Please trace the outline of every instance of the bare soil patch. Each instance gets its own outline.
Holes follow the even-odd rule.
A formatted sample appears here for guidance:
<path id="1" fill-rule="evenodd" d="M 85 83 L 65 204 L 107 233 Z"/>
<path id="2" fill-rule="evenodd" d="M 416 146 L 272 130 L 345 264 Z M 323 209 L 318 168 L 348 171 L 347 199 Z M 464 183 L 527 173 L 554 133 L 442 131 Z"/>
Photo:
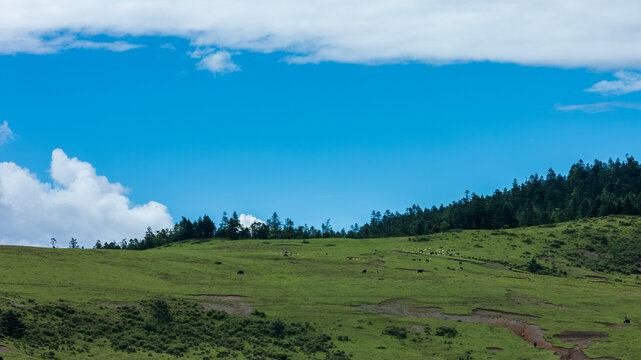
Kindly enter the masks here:
<path id="1" fill-rule="evenodd" d="M 594 338 L 609 337 L 609 334 L 604 332 L 590 331 L 566 331 L 562 333 L 554 335 L 553 336 L 562 340 L 569 339 L 585 339 Z"/>
<path id="2" fill-rule="evenodd" d="M 622 290 L 623 293 L 630 294 L 641 295 L 641 293 L 637 292 L 634 292 L 626 290 Z"/>
<path id="3" fill-rule="evenodd" d="M 209 301 L 205 302 L 196 302 L 205 309 L 212 310 L 223 311 L 227 313 L 241 315 L 245 317 L 250 316 L 254 309 L 251 305 L 245 302 L 249 299 L 249 297 L 238 295 L 225 295 L 205 294 L 195 295 Z"/>
<path id="4" fill-rule="evenodd" d="M 8 347 L 1 345 L 0 346 L 0 352 L 10 353 L 15 351 L 14 350 Z"/>
<path id="5" fill-rule="evenodd" d="M 538 318 L 538 316 L 535 316 L 526 314 L 511 312 L 504 311 L 492 309 L 476 308 L 477 309 L 473 309 L 473 313 L 478 314 L 492 316 L 504 316 L 519 317 L 534 318 Z"/>
<path id="6" fill-rule="evenodd" d="M 443 313 L 439 308 L 415 306 L 405 302 L 401 299 L 391 299 L 378 304 L 357 306 L 363 309 L 381 314 L 414 318 L 431 318 L 472 323 L 480 323 L 504 327 L 527 342 L 559 355 L 561 360 L 592 360 L 583 352 L 591 343 L 591 337 L 581 338 L 577 345 L 572 348 L 567 348 L 555 346 L 544 337 L 545 331 L 540 327 L 512 317 L 524 317 L 535 318 L 531 315 L 512 313 L 503 314 L 501 310 L 485 309 L 478 309 L 473 315 L 451 314 Z M 573 336 L 597 335 L 597 337 L 603 337 L 601 332 L 565 332 Z M 616 359 L 614 358 L 598 358 L 602 359 Z"/>
<path id="7" fill-rule="evenodd" d="M 623 327 L 623 326 L 608 322 L 594 322 L 600 324 L 616 329 L 622 329 Z"/>
<path id="8" fill-rule="evenodd" d="M 505 349 L 498 347 L 486 347 L 486 350 L 495 351 L 502 351 Z"/>
<path id="9" fill-rule="evenodd" d="M 7 301 L 8 304 L 15 307 L 25 307 L 25 304 L 9 300 L 10 301 Z"/>

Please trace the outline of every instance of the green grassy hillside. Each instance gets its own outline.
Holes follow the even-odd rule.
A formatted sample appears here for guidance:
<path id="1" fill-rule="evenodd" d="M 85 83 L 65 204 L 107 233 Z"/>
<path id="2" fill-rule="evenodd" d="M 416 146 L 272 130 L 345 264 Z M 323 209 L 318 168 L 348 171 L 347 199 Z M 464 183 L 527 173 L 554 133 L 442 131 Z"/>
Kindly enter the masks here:
<path id="1" fill-rule="evenodd" d="M 455 231 L 415 238 L 276 240 L 253 240 L 184 242 L 145 251 L 53 249 L 0 246 L 0 313 L 11 311 L 19 315 L 27 327 L 23 338 L 0 337 L 0 355 L 6 359 L 54 358 L 65 359 L 111 359 L 172 358 L 179 355 L 188 359 L 223 358 L 249 359 L 272 358 L 433 359 L 555 359 L 572 356 L 562 348 L 576 348 L 592 358 L 605 357 L 634 360 L 640 352 L 641 284 L 637 272 L 641 240 L 641 218 L 629 216 L 600 218 L 561 224 L 496 231 Z M 154 301 L 163 300 L 168 307 L 171 320 L 159 321 Z M 621 323 L 627 313 L 633 321 L 628 326 Z M 282 319 L 285 330 L 278 328 Z"/>

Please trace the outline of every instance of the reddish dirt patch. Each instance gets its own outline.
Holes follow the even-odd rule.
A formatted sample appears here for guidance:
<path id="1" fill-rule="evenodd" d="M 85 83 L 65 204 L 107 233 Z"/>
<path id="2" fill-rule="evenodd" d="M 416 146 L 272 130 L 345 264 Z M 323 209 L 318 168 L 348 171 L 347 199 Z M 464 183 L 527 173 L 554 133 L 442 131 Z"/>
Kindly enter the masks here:
<path id="1" fill-rule="evenodd" d="M 592 360 L 583 352 L 591 343 L 588 337 L 572 348 L 557 347 L 547 340 L 544 335 L 544 331 L 540 326 L 527 323 L 522 320 L 510 318 L 510 316 L 527 317 L 533 317 L 535 316 L 525 314 L 509 315 L 504 314 L 500 317 L 501 310 L 485 309 L 480 309 L 472 315 L 446 314 L 441 311 L 437 308 L 421 307 L 414 306 L 403 302 L 402 299 L 392 299 L 373 305 L 361 305 L 360 308 L 381 314 L 414 318 L 431 318 L 472 323 L 481 323 L 491 325 L 504 327 L 513 333 L 531 344 L 535 344 L 543 349 L 551 351 L 560 356 L 560 360 Z M 594 335 L 600 335 L 605 333 L 599 332 L 566 332 L 575 335 L 580 333 Z M 616 359 L 614 358 L 598 358 L 601 359 Z"/>
<path id="2" fill-rule="evenodd" d="M 562 340 L 569 339 L 582 339 L 597 338 L 608 337 L 608 334 L 604 332 L 588 331 L 566 331 L 562 333 L 554 335 L 553 336 Z"/>
<path id="3" fill-rule="evenodd" d="M 546 255 L 539 255 L 535 257 L 538 259 L 543 260 L 547 260 L 551 259 L 551 257 Z"/>
<path id="4" fill-rule="evenodd" d="M 493 316 L 507 316 L 518 317 L 535 318 L 539 318 L 536 316 L 525 314 L 517 313 L 491 309 L 475 308 L 477 309 L 473 309 L 473 313 L 477 314 Z"/>
<path id="5" fill-rule="evenodd" d="M 7 301 L 8 304 L 15 307 L 25 307 L 25 304 L 13 301 Z"/>
<path id="6" fill-rule="evenodd" d="M 238 295 L 214 295 L 203 294 L 195 296 L 208 300 L 207 302 L 196 302 L 205 309 L 223 311 L 227 313 L 241 315 L 245 317 L 250 316 L 254 309 L 252 306 L 245 302 L 249 297 Z"/>
<path id="7" fill-rule="evenodd" d="M 485 349 L 492 351 L 502 351 L 505 349 L 498 347 L 488 347 Z"/>
<path id="8" fill-rule="evenodd" d="M 8 347 L 1 345 L 0 346 L 0 352 L 10 353 L 15 351 L 14 350 Z"/>
<path id="9" fill-rule="evenodd" d="M 623 326 L 612 323 L 606 322 L 594 322 L 600 324 L 616 329 L 622 329 L 623 327 Z"/>

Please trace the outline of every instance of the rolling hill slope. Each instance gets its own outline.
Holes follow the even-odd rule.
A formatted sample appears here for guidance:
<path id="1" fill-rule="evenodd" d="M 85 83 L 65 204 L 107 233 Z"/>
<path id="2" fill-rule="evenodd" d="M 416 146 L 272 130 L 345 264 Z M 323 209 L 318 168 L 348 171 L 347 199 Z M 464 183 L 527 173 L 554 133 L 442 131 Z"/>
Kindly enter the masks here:
<path id="1" fill-rule="evenodd" d="M 187 241 L 145 251 L 54 249 L 0 246 L 0 313 L 15 312 L 27 327 L 24 336 L 18 339 L 7 336 L 0 339 L 0 355 L 5 359 L 57 358 L 66 359 L 217 358 L 256 359 L 264 358 L 441 359 L 560 359 L 602 358 L 635 359 L 641 348 L 639 328 L 641 291 L 638 269 L 641 218 L 632 216 L 613 216 L 550 225 L 504 230 L 455 230 L 431 235 L 407 238 L 280 240 L 225 240 Z M 626 314 L 632 319 L 632 324 L 622 324 Z"/>

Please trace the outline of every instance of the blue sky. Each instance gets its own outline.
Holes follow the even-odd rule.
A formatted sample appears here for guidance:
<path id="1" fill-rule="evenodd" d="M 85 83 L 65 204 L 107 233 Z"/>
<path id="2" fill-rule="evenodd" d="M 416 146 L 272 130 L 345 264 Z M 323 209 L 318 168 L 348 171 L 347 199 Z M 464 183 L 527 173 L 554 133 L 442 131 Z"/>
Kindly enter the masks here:
<path id="1" fill-rule="evenodd" d="M 51 153 L 56 148 L 93 166 L 99 174 L 128 188 L 132 205 L 155 201 L 165 205 L 175 221 L 182 215 L 193 219 L 206 212 L 218 222 L 223 211 L 237 211 L 265 219 L 274 211 L 301 224 L 318 225 L 329 217 L 336 229 L 367 221 L 372 210 L 402 211 L 414 203 L 427 207 L 460 199 L 466 189 L 482 195 L 551 168 L 564 173 L 573 162 L 641 154 L 640 94 L 635 69 L 616 62 L 604 67 L 581 64 L 543 64 L 497 60 L 433 62 L 413 60 L 374 61 L 327 58 L 299 63 L 287 57 L 301 53 L 285 49 L 259 50 L 238 46 L 222 52 L 182 36 L 107 36 L 78 37 L 101 45 L 120 41 L 141 46 L 118 52 L 92 45 L 70 45 L 47 52 L 6 50 L 0 57 L 0 123 L 6 120 L 15 136 L 0 147 L 0 162 L 12 162 L 50 184 Z M 203 65 L 202 61 L 212 54 L 225 54 L 217 70 Z M 605 79 L 598 91 L 585 91 Z M 616 74 L 631 77 L 618 84 Z"/>

